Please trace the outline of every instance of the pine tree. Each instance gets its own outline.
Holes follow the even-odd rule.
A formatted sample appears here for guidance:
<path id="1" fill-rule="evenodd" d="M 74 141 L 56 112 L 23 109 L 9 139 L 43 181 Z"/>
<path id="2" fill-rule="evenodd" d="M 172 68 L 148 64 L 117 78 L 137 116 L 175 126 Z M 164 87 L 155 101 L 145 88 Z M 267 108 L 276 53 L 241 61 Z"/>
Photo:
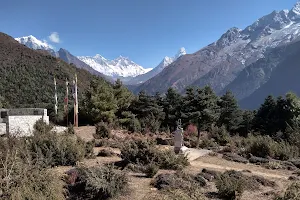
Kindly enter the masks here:
<path id="1" fill-rule="evenodd" d="M 90 116 L 91 121 L 95 123 L 102 121 L 110 123 L 112 123 L 115 118 L 115 114 L 117 110 L 118 106 L 117 105 L 117 100 L 116 100 L 114 95 L 114 91 L 112 87 L 106 84 L 103 84 L 102 80 L 101 80 L 93 79 L 90 84 L 90 88 L 86 91 L 84 99 L 82 102 L 83 103 L 82 107 L 84 112 L 86 116 Z"/>
<path id="2" fill-rule="evenodd" d="M 244 137 L 248 136 L 248 135 L 251 131 L 253 127 L 253 120 L 256 113 L 254 112 L 256 111 L 245 110 L 243 111 L 242 112 L 242 119 L 240 124 L 239 127 L 238 131 L 241 136 L 246 136 Z"/>
<path id="3" fill-rule="evenodd" d="M 186 96 L 184 97 L 183 108 L 183 115 L 185 119 L 185 123 L 186 122 L 192 123 L 196 125 L 198 129 L 198 139 L 199 139 L 201 131 L 209 129 L 213 123 L 216 123 L 219 117 L 219 106 L 217 105 L 218 99 L 218 98 L 209 86 L 207 86 L 202 89 L 198 88 L 195 92 L 195 88 L 188 88 L 186 91 Z"/>
<path id="4" fill-rule="evenodd" d="M 125 87 L 124 86 L 120 79 L 117 79 L 117 80 L 113 86 L 114 94 L 114 96 L 116 100 L 117 107 L 116 116 L 118 119 L 117 121 L 120 126 L 124 128 L 129 128 L 129 127 L 135 119 L 135 115 L 130 111 L 129 112 L 129 108 L 134 98 L 134 95 Z M 137 131 L 137 129 L 132 128 L 132 130 Z"/>
<path id="5" fill-rule="evenodd" d="M 265 100 L 258 110 L 254 118 L 254 122 L 253 127 L 254 125 L 254 130 L 257 131 L 262 132 L 260 133 L 269 135 L 274 134 L 277 132 L 277 128 L 275 127 L 274 127 L 276 119 L 276 115 L 275 117 L 276 111 L 276 107 L 277 105 L 275 99 L 272 97 L 274 96 L 269 95 Z"/>
<path id="6" fill-rule="evenodd" d="M 152 96 L 148 96 L 143 90 L 139 94 L 137 99 L 133 101 L 132 105 L 131 106 L 131 111 L 136 115 L 139 120 L 141 124 L 141 126 L 144 131 L 149 130 L 152 132 L 155 132 L 159 130 L 161 123 L 164 118 L 163 108 L 159 105 L 158 104 L 156 98 Z"/>
<path id="7" fill-rule="evenodd" d="M 233 94 L 231 92 L 227 91 L 221 98 L 218 104 L 220 108 L 220 117 L 218 121 L 218 125 L 220 128 L 223 124 L 226 127 L 229 132 L 236 132 L 239 127 L 239 126 L 242 121 L 242 113 Z"/>
<path id="8" fill-rule="evenodd" d="M 171 88 L 169 88 L 164 99 L 163 100 L 163 110 L 165 114 L 165 118 L 163 122 L 163 126 L 167 128 L 172 132 L 175 131 L 176 127 L 176 121 L 181 118 L 182 102 L 182 96 L 178 93 L 177 93 L 175 89 Z"/>

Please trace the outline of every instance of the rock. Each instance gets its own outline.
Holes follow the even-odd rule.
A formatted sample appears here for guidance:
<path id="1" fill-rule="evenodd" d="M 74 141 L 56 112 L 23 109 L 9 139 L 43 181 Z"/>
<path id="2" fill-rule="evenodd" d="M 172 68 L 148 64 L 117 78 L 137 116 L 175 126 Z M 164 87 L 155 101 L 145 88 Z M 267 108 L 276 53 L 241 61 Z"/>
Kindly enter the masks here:
<path id="1" fill-rule="evenodd" d="M 78 171 L 75 169 L 71 169 L 68 171 L 64 173 L 67 175 L 65 182 L 68 184 L 73 185 L 75 184 L 77 179 L 79 175 Z"/>
<path id="2" fill-rule="evenodd" d="M 300 168 L 300 159 L 293 159 L 288 161 L 290 162 L 295 166 L 298 168 Z"/>
<path id="3" fill-rule="evenodd" d="M 300 178 L 295 176 L 291 176 L 287 179 L 289 180 L 296 181 L 300 180 Z"/>
<path id="4" fill-rule="evenodd" d="M 245 158 L 239 155 L 232 153 L 226 153 L 223 155 L 223 159 L 224 158 L 227 160 L 237 162 L 243 163 L 245 164 L 249 163 L 248 159 Z"/>
<path id="5" fill-rule="evenodd" d="M 260 164 L 265 163 L 269 163 L 269 159 L 259 157 L 253 156 L 252 155 L 249 159 L 250 164 L 251 163 Z"/>
<path id="6" fill-rule="evenodd" d="M 298 169 L 292 162 L 287 161 L 283 161 L 282 163 L 281 161 L 281 164 L 284 168 L 285 169 L 289 170 L 294 171 Z"/>

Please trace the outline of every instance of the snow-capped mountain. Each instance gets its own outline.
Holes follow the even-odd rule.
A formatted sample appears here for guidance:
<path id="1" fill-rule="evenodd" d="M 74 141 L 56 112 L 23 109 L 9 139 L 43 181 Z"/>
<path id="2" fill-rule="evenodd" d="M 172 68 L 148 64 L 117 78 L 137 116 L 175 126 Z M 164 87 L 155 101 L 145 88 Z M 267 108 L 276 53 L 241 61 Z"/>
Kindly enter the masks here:
<path id="1" fill-rule="evenodd" d="M 232 90 L 238 99 L 243 99 L 250 95 L 269 80 L 273 69 L 276 68 L 278 62 L 282 62 L 274 54 L 267 53 L 278 47 L 284 47 L 300 40 L 300 2 L 297 2 L 295 6 L 290 10 L 275 11 L 259 19 L 249 26 L 242 30 L 238 28 L 231 28 L 225 33 L 215 42 L 207 46 L 192 54 L 185 55 L 168 66 L 160 73 L 138 87 L 135 92 L 143 90 L 153 94 L 156 92 L 165 93 L 170 86 L 183 92 L 187 86 L 193 85 L 202 87 L 209 84 L 218 94 L 222 94 L 227 90 Z M 250 67 L 255 68 L 257 62 L 262 59 L 272 60 L 271 64 L 266 63 L 267 67 L 263 68 L 249 70 Z M 242 74 L 246 75 L 236 84 L 230 84 Z M 248 83 L 246 77 L 252 77 L 254 80 Z M 273 57 L 268 57 L 269 55 L 273 55 Z"/>
<path id="2" fill-rule="evenodd" d="M 57 56 L 56 52 L 55 52 L 54 48 L 45 41 L 38 40 L 37 38 L 32 35 L 28 35 L 30 36 L 26 36 L 17 38 L 14 39 L 16 40 L 20 43 L 32 49 L 38 50 L 39 49 L 48 51 L 51 55 L 56 56 Z"/>
<path id="3" fill-rule="evenodd" d="M 163 69 L 172 63 L 180 57 L 186 54 L 186 51 L 184 47 L 180 48 L 176 55 L 173 57 L 167 57 L 169 56 L 164 57 L 164 59 L 160 62 L 158 66 L 154 68 L 150 71 L 146 73 L 135 77 L 127 81 L 125 81 L 125 84 L 129 85 L 133 85 L 140 84 L 146 81 L 160 73 Z"/>
<path id="4" fill-rule="evenodd" d="M 130 60 L 129 58 L 121 56 L 113 60 L 109 60 L 98 54 L 94 55 L 96 56 L 78 56 L 79 59 L 89 65 L 96 70 L 104 74 L 115 78 L 122 77 L 134 77 L 141 74 L 147 73 L 149 71 L 153 69 L 151 68 L 146 69 Z"/>

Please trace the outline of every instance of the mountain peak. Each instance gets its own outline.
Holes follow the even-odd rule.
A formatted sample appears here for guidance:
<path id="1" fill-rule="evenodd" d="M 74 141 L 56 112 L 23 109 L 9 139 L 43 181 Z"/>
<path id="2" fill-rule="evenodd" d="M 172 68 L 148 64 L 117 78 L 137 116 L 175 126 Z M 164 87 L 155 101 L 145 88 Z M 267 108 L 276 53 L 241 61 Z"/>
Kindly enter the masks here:
<path id="1" fill-rule="evenodd" d="M 296 13 L 300 14 L 300 1 L 297 1 L 293 8 L 290 10 Z"/>
<path id="2" fill-rule="evenodd" d="M 186 54 L 186 51 L 184 47 L 181 47 L 175 56 L 175 59 L 179 58 L 181 56 Z"/>
<path id="3" fill-rule="evenodd" d="M 293 8 L 291 9 L 289 13 L 289 16 L 292 20 L 296 20 L 300 18 L 300 1 L 297 1 Z"/>
<path id="4" fill-rule="evenodd" d="M 45 41 L 42 41 L 38 39 L 34 36 L 32 35 L 28 35 L 30 36 L 26 36 L 17 38 L 14 39 L 16 40 L 20 43 L 27 46 L 28 47 L 34 49 L 51 50 L 55 49 Z"/>

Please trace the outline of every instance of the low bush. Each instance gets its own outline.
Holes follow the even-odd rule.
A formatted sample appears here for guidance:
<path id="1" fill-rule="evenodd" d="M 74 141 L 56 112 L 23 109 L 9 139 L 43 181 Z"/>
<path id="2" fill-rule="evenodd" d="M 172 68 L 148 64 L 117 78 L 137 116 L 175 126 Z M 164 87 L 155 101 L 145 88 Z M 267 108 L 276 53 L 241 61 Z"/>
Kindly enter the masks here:
<path id="1" fill-rule="evenodd" d="M 218 195 L 219 193 L 220 197 L 227 199 L 235 199 L 243 193 L 245 189 L 245 185 L 246 181 L 241 174 L 236 172 L 237 171 L 228 171 L 222 174 L 218 177 L 216 182 L 216 186 L 218 190 Z"/>
<path id="2" fill-rule="evenodd" d="M 216 147 L 217 145 L 212 139 L 208 139 L 206 138 L 202 140 L 201 141 L 199 145 L 200 148 L 208 148 L 208 149 L 212 147 Z"/>
<path id="3" fill-rule="evenodd" d="M 48 124 L 44 121 L 41 119 L 37 121 L 34 125 L 34 129 L 33 134 L 47 134 L 52 131 L 53 127 L 53 125 L 52 124 Z"/>
<path id="4" fill-rule="evenodd" d="M 67 133 L 70 134 L 75 134 L 74 127 L 72 124 L 70 124 L 67 129 Z"/>
<path id="5" fill-rule="evenodd" d="M 74 137 L 67 134 L 62 135 L 54 133 L 49 133 L 42 135 L 36 135 L 28 139 L 28 146 L 32 154 L 32 156 L 36 159 L 38 158 L 43 160 L 45 166 L 54 166 L 61 165 L 66 166 L 71 165 L 75 165 L 77 161 L 81 160 L 85 157 L 86 153 L 86 145 L 84 141 L 80 139 L 75 136 Z"/>
<path id="6" fill-rule="evenodd" d="M 144 172 L 145 173 L 147 178 L 153 178 L 157 173 L 159 169 L 160 168 L 156 165 L 151 163 L 152 164 L 147 165 Z"/>
<path id="7" fill-rule="evenodd" d="M 93 141 L 89 141 L 85 143 L 85 157 L 88 158 L 95 158 L 94 150 L 95 144 L 95 140 L 91 140 Z"/>
<path id="8" fill-rule="evenodd" d="M 104 149 L 100 150 L 97 156 L 106 157 L 111 157 L 115 155 L 115 153 L 108 149 Z"/>
<path id="9" fill-rule="evenodd" d="M 100 122 L 95 125 L 96 127 L 96 135 L 95 133 L 94 138 L 98 139 L 105 138 L 111 138 L 111 131 L 107 124 L 103 122 Z"/>
<path id="10" fill-rule="evenodd" d="M 118 148 L 122 148 L 123 144 L 123 142 L 122 141 L 110 139 L 105 138 L 103 139 L 96 139 L 95 142 L 95 147 L 107 147 Z"/>
<path id="11" fill-rule="evenodd" d="M 287 160 L 293 158 L 295 158 L 299 156 L 299 148 L 291 145 L 286 142 L 282 141 L 278 142 L 275 141 L 271 138 L 267 136 L 250 136 L 250 137 L 245 140 L 247 140 L 246 145 L 246 151 L 258 157 L 267 158 L 269 157 L 280 160 Z"/>
<path id="12" fill-rule="evenodd" d="M 164 199 L 187 199 L 200 200 L 204 199 L 203 194 L 201 190 L 203 183 L 199 183 L 197 179 L 193 176 L 188 174 L 181 171 L 179 171 L 174 174 L 161 174 L 156 177 L 152 183 L 152 185 L 160 190 Z"/>
<path id="13" fill-rule="evenodd" d="M 244 191 L 247 190 L 255 190 L 259 189 L 260 185 L 269 187 L 273 187 L 277 184 L 274 182 L 264 178 L 265 177 L 255 176 L 249 176 L 245 175 L 240 172 L 232 170 L 225 172 L 217 177 L 216 184 L 220 196 L 227 199 L 235 199 L 240 196 L 241 196 Z"/>
<path id="14" fill-rule="evenodd" d="M 135 140 L 137 141 L 132 141 L 125 143 L 121 150 L 121 158 L 130 163 L 146 165 L 153 163 L 158 166 L 162 169 L 172 169 L 174 170 L 181 169 L 189 164 L 187 157 L 183 155 L 179 154 L 179 155 L 175 154 L 175 152 L 171 150 L 161 150 L 157 149 L 155 145 L 155 141 L 150 140 L 146 141 L 140 140 Z"/>
<path id="15" fill-rule="evenodd" d="M 89 200 L 96 199 L 108 199 L 119 195 L 126 191 L 128 184 L 128 179 L 125 173 L 121 171 L 116 170 L 112 165 L 108 165 L 100 167 L 82 168 L 77 168 L 78 172 L 78 177 L 74 185 L 69 185 L 69 191 L 72 199 L 85 199 Z"/>
<path id="16" fill-rule="evenodd" d="M 211 136 L 219 145 L 224 146 L 229 143 L 231 139 L 230 136 L 230 135 L 227 130 L 225 126 L 218 127 L 213 125 L 212 125 L 210 129 L 210 132 Z"/>
<path id="17" fill-rule="evenodd" d="M 206 184 L 207 184 L 205 179 L 201 174 L 197 174 L 195 177 L 196 182 L 202 187 L 206 186 Z"/>
<path id="18" fill-rule="evenodd" d="M 40 159 L 36 157 L 34 161 L 32 157 L 31 153 L 28 149 L 24 138 L 12 138 L 2 139 L 1 137 L 0 142 L 0 199 L 15 199 L 19 200 L 24 199 L 36 200 L 45 199 L 51 199 L 55 200 L 58 199 L 62 200 L 65 199 L 66 192 L 64 188 L 65 185 L 58 175 L 54 173 L 49 170 L 44 168 L 39 165 L 39 161 Z"/>
<path id="19" fill-rule="evenodd" d="M 290 185 L 287 189 L 285 193 L 283 198 L 279 198 L 282 200 L 299 200 L 300 198 L 300 182 L 298 181 L 299 182 L 295 182 Z"/>

